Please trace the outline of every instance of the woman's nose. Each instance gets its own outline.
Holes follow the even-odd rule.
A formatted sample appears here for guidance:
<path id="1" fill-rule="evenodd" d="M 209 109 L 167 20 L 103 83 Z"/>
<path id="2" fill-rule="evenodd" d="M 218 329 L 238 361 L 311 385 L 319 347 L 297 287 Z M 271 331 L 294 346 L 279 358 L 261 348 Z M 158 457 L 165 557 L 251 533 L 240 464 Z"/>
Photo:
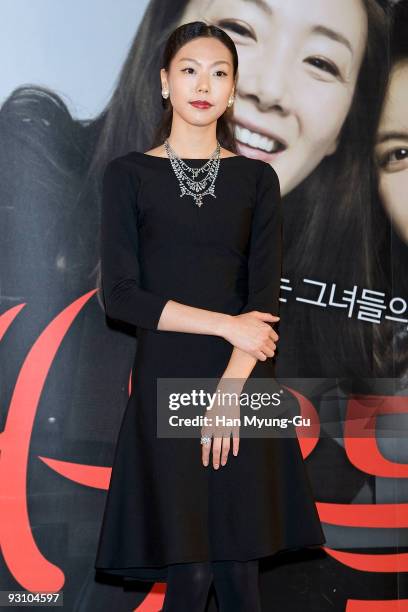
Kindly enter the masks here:
<path id="1" fill-rule="evenodd" d="M 199 85 L 198 83 L 198 88 L 197 88 L 199 92 L 208 92 L 209 87 L 207 82 L 200 81 Z"/>

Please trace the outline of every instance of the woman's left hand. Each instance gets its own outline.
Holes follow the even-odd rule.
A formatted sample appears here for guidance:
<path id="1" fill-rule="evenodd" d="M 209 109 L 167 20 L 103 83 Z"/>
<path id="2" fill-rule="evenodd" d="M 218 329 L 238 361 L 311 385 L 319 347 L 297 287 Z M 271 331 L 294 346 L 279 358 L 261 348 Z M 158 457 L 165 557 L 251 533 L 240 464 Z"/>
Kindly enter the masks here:
<path id="1" fill-rule="evenodd" d="M 201 428 L 201 436 L 207 436 L 211 438 L 209 442 L 202 445 L 202 460 L 204 467 L 209 464 L 211 445 L 212 447 L 212 461 L 214 469 L 218 469 L 220 465 L 224 466 L 227 462 L 231 444 L 231 434 L 233 438 L 233 454 L 236 456 L 239 450 L 240 410 L 240 395 L 244 382 L 240 379 L 221 377 L 216 390 L 216 398 L 214 403 L 210 410 L 206 410 L 207 424 Z"/>

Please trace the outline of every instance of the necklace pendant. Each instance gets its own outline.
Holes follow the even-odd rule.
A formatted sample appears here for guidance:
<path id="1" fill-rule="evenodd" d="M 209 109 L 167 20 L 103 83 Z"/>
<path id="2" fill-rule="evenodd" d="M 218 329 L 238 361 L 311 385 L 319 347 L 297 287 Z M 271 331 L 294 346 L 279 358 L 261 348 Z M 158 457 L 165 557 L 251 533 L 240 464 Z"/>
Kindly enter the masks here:
<path id="1" fill-rule="evenodd" d="M 187 165 L 184 160 L 180 159 L 175 153 L 166 139 L 164 146 L 172 167 L 180 186 L 180 196 L 189 195 L 193 197 L 196 205 L 201 208 L 203 201 L 203 196 L 209 194 L 215 198 L 214 185 L 218 173 L 220 162 L 220 144 L 217 140 L 217 146 L 210 158 L 201 168 L 193 168 Z M 208 173 L 200 180 L 199 175 L 204 172 Z M 211 183 L 207 189 L 207 182 Z M 187 174 L 186 172 L 190 173 L 192 177 Z"/>

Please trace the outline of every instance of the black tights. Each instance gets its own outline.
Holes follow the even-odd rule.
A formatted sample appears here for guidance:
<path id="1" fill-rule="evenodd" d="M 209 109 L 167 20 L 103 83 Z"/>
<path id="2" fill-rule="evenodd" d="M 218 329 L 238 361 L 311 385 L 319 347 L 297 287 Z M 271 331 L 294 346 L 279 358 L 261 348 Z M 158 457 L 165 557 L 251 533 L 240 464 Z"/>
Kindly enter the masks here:
<path id="1" fill-rule="evenodd" d="M 167 588 L 162 612 L 204 612 L 208 596 L 209 589 L 213 580 L 220 612 L 261 612 L 258 582 L 258 559 L 246 561 L 223 561 L 183 563 L 168 565 Z"/>

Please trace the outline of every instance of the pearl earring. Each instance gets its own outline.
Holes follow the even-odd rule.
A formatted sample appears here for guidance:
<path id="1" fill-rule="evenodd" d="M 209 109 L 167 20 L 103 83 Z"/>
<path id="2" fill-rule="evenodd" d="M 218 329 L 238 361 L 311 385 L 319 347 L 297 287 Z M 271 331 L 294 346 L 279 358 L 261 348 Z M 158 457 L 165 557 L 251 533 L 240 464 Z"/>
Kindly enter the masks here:
<path id="1" fill-rule="evenodd" d="M 228 102 L 227 106 L 230 107 L 231 107 L 234 101 L 234 98 L 232 97 L 230 97 L 228 101 Z"/>
<path id="2" fill-rule="evenodd" d="M 162 92 L 162 96 L 165 100 L 166 99 L 169 97 L 169 93 L 168 91 L 163 89 Z"/>

